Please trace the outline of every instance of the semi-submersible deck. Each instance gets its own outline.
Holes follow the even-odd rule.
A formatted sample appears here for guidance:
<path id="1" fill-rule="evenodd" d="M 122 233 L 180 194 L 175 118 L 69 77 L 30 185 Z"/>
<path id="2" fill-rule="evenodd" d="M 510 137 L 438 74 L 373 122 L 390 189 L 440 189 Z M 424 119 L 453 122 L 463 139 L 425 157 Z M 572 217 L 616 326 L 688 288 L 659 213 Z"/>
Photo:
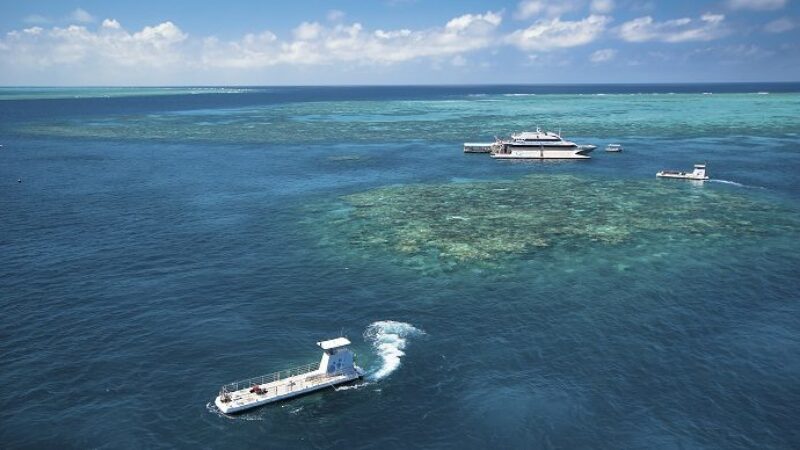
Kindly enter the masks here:
<path id="1" fill-rule="evenodd" d="M 354 363 L 354 353 L 346 347 L 351 343 L 347 338 L 341 337 L 316 343 L 324 351 L 319 364 L 315 363 L 223 385 L 214 403 L 224 414 L 231 414 L 316 391 L 324 388 L 349 382 L 362 377 L 365 372 Z"/>

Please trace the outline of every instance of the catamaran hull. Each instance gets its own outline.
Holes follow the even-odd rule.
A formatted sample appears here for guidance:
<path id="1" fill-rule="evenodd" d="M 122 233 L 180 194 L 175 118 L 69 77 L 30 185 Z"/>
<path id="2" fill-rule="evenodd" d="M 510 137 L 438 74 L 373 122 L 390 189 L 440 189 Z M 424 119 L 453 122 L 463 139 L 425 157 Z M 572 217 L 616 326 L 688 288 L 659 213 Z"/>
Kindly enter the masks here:
<path id="1" fill-rule="evenodd" d="M 597 147 L 592 145 L 586 145 L 577 148 L 573 147 L 561 149 L 555 148 L 514 146 L 506 147 L 500 151 L 492 154 L 491 157 L 497 159 L 590 159 L 589 154 Z"/>
<path id="2" fill-rule="evenodd" d="M 573 150 L 566 151 L 550 150 L 539 151 L 537 150 L 514 150 L 509 153 L 495 153 L 491 155 L 492 158 L 497 159 L 590 159 L 591 157 L 583 152 L 577 152 Z"/>
<path id="3" fill-rule="evenodd" d="M 557 160 L 572 159 L 581 159 L 579 160 L 591 159 L 591 157 L 586 155 L 581 155 L 577 154 L 560 156 L 561 155 L 531 155 L 504 154 L 500 155 L 492 155 L 492 159 L 511 160 L 540 160 L 553 159 Z"/>

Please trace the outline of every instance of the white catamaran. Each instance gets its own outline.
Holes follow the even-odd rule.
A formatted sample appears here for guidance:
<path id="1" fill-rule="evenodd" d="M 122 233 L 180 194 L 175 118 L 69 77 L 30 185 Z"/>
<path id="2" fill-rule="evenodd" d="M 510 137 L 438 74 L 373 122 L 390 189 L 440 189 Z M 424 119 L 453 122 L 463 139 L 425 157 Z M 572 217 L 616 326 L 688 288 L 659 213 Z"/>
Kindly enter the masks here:
<path id="1" fill-rule="evenodd" d="M 596 145 L 579 145 L 573 142 L 563 139 L 560 133 L 543 131 L 537 127 L 536 132 L 523 132 L 514 134 L 508 139 L 499 139 L 493 144 L 491 157 L 498 159 L 590 159 L 589 153 L 595 149 Z"/>

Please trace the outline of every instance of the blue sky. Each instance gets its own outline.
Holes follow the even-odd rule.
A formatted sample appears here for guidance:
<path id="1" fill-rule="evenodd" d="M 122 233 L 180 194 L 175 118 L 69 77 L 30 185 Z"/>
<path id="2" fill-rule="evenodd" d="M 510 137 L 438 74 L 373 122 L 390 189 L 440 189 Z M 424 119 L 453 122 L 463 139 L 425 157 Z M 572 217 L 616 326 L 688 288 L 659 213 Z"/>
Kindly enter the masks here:
<path id="1" fill-rule="evenodd" d="M 658 1 L 654 0 L 519 0 L 515 1 L 353 0 L 230 1 L 224 2 L 141 0 L 134 2 L 34 0 L 0 3 L 0 85 L 179 85 L 212 84 L 236 85 L 337 84 L 567 83 L 750 81 L 800 81 L 800 7 L 797 0 Z"/>

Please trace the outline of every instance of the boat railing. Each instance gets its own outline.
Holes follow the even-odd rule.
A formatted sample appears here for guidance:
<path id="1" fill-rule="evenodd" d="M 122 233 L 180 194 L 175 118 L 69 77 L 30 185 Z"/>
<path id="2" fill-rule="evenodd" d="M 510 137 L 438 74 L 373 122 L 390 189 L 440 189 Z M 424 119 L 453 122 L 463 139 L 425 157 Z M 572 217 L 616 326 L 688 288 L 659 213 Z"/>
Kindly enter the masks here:
<path id="1" fill-rule="evenodd" d="M 316 371 L 319 367 L 319 363 L 311 363 L 306 365 L 280 371 L 269 374 L 229 383 L 222 386 L 221 393 L 229 393 L 244 389 L 249 388 L 255 385 L 262 385 L 305 374 Z"/>

